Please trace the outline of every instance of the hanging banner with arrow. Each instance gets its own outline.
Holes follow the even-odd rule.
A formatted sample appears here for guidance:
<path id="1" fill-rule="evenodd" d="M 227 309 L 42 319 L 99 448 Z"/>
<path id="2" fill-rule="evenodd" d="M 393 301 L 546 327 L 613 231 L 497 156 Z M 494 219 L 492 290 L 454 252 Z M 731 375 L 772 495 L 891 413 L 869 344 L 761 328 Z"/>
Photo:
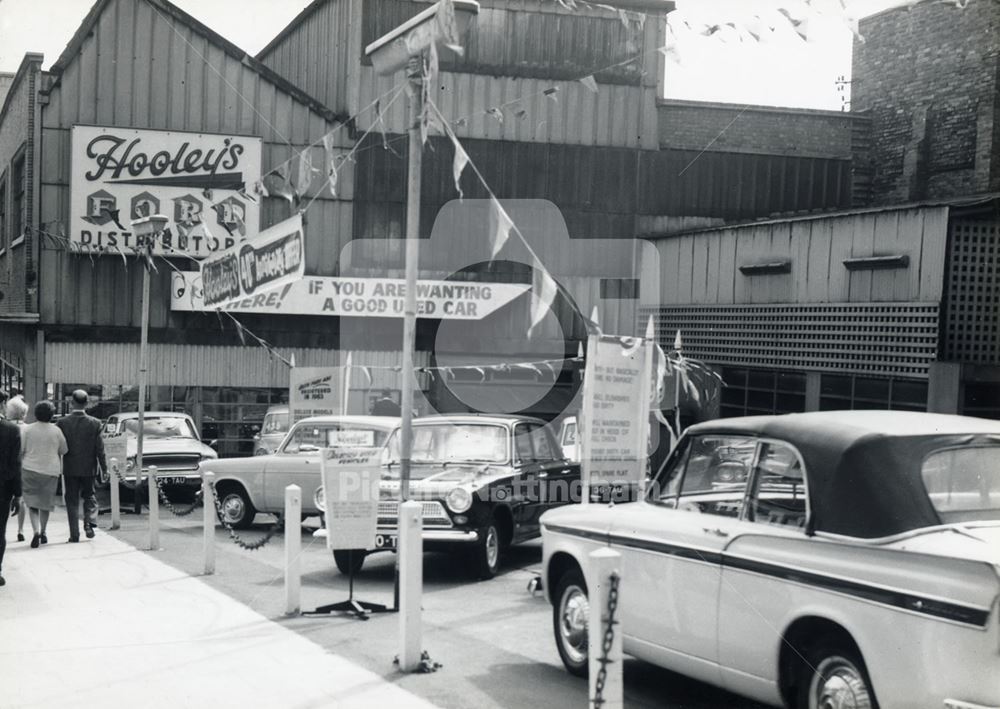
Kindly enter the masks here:
<path id="1" fill-rule="evenodd" d="M 209 307 L 216 306 L 237 299 L 245 298 L 299 281 L 304 274 L 305 260 L 302 215 L 296 215 L 267 229 L 252 239 L 207 258 L 200 265 L 204 304 Z"/>

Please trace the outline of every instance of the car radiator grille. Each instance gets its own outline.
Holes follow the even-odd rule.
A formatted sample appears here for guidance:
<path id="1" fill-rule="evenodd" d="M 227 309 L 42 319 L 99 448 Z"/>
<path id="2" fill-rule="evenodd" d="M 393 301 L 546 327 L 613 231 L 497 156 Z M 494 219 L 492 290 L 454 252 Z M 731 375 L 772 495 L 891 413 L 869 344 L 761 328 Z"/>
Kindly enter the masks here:
<path id="1" fill-rule="evenodd" d="M 159 474 L 187 474 L 196 472 L 201 458 L 197 455 L 160 455 L 143 455 L 143 469 L 148 470 L 149 466 L 156 465 Z"/>
<path id="2" fill-rule="evenodd" d="M 451 519 L 441 504 L 435 501 L 421 502 L 424 528 L 449 528 L 453 526 Z M 398 520 L 398 508 L 399 502 L 378 502 L 378 526 L 396 527 Z"/>

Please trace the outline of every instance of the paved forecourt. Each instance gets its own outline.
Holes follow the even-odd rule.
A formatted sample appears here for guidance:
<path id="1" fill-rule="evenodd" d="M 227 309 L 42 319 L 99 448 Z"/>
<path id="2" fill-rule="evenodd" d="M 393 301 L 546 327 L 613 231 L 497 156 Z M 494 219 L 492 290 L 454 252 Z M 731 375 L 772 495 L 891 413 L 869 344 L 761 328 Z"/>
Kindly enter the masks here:
<path id="1" fill-rule="evenodd" d="M 3 570 L 8 583 L 0 589 L 0 678 L 4 707 L 136 707 L 220 706 L 340 708 L 380 706 L 427 708 L 434 706 L 268 619 L 232 598 L 99 530 L 96 538 L 69 545 L 64 509 L 57 508 L 48 527 L 49 544 L 32 550 L 27 543 L 9 542 Z"/>

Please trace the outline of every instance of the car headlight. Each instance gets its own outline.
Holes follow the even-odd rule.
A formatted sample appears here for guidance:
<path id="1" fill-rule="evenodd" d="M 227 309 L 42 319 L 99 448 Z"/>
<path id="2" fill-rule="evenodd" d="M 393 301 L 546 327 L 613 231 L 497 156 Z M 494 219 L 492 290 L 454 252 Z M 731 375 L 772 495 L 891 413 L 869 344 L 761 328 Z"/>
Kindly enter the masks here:
<path id="1" fill-rule="evenodd" d="M 324 488 L 321 486 L 319 486 L 314 494 L 314 503 L 316 508 L 322 512 L 325 512 L 325 497 Z"/>
<path id="2" fill-rule="evenodd" d="M 472 494 L 465 488 L 459 487 L 451 490 L 447 495 L 445 500 L 448 507 L 453 513 L 462 513 L 467 511 L 472 505 Z"/>
<path id="3" fill-rule="evenodd" d="M 136 459 L 133 457 L 131 457 L 126 460 L 125 473 L 131 473 L 135 469 L 136 463 Z"/>

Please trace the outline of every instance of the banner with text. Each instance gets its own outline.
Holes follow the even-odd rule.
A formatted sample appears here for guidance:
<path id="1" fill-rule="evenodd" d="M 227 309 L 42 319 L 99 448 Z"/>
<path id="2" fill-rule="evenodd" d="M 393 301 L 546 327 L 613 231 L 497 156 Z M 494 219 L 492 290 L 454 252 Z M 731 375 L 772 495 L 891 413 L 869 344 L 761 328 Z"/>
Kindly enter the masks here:
<path id="1" fill-rule="evenodd" d="M 584 380 L 580 427 L 582 447 L 583 480 L 591 486 L 637 484 L 644 478 L 649 425 L 648 419 L 650 379 L 649 347 L 642 339 L 601 336 L 589 338 Z"/>
<path id="2" fill-rule="evenodd" d="M 311 416 L 343 415 L 346 401 L 345 384 L 349 369 L 343 366 L 322 366 L 320 367 L 293 367 L 290 371 L 290 389 L 289 400 L 290 424 Z"/>
<path id="3" fill-rule="evenodd" d="M 247 187 L 261 176 L 262 138 L 239 136 L 74 125 L 71 132 L 70 216 L 68 238 L 73 248 L 90 253 L 133 253 L 142 246 L 131 230 L 130 222 L 141 217 L 164 213 L 169 219 L 166 231 L 154 245 L 154 254 L 202 257 L 229 248 L 260 231 L 259 201 L 247 195 Z"/>
<path id="4" fill-rule="evenodd" d="M 214 307 L 205 305 L 201 275 L 193 272 L 180 273 L 174 272 L 171 293 L 171 309 L 175 311 L 210 311 L 216 308 L 235 313 L 377 317 L 402 317 L 405 286 L 404 279 L 380 278 L 322 277 L 307 276 L 282 288 L 248 297 L 230 299 Z M 437 280 L 423 280 L 418 283 L 418 309 L 422 318 L 477 320 L 491 314 L 528 290 L 528 284 L 460 282 Z"/>
<path id="5" fill-rule="evenodd" d="M 231 300 L 263 295 L 268 291 L 293 283 L 304 276 L 305 259 L 302 217 L 300 213 L 267 229 L 252 239 L 204 259 L 200 265 L 200 275 L 203 287 L 203 300 L 206 306 L 215 306 Z"/>
<path id="6" fill-rule="evenodd" d="M 374 548 L 377 533 L 381 448 L 324 448 L 321 454 L 321 470 L 327 546 L 330 550 L 367 549 Z"/>

